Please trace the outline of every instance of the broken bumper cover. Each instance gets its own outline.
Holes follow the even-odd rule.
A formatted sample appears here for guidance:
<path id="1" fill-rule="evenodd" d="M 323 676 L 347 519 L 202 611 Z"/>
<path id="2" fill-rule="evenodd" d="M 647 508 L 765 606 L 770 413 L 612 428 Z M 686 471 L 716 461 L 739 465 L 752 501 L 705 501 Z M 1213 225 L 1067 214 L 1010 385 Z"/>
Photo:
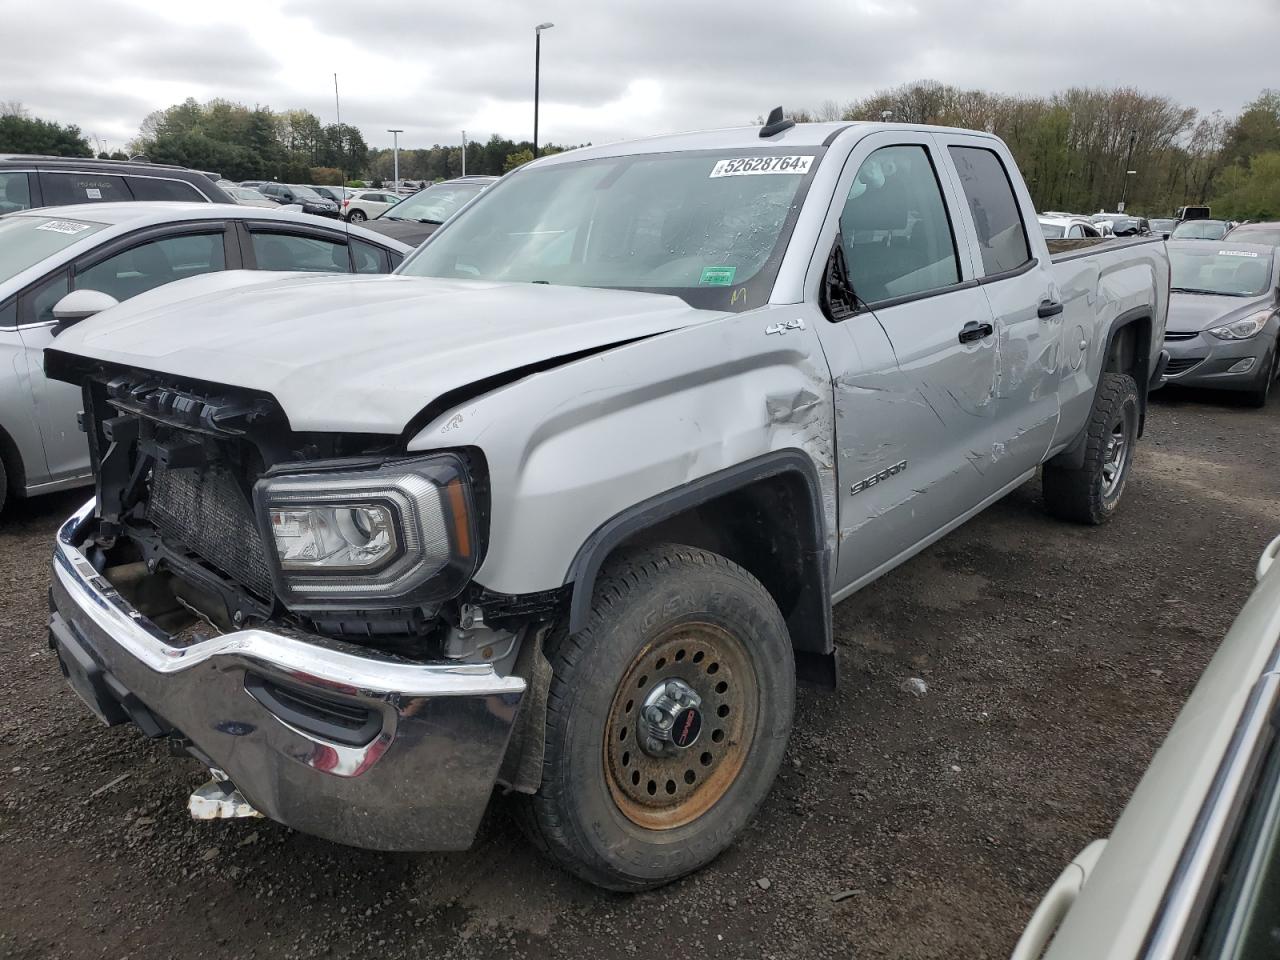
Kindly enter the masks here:
<path id="1" fill-rule="evenodd" d="M 60 528 L 55 547 L 50 636 L 71 686 L 105 723 L 133 721 L 151 736 L 177 732 L 191 741 L 194 753 L 226 773 L 247 801 L 269 818 L 304 832 L 354 846 L 386 850 L 451 850 L 469 847 L 486 808 L 525 687 L 519 676 L 501 677 L 486 665 L 418 664 L 345 648 L 319 637 L 310 642 L 260 629 L 248 629 L 181 646 L 137 611 L 92 565 L 78 547 L 94 519 L 92 500 Z"/>

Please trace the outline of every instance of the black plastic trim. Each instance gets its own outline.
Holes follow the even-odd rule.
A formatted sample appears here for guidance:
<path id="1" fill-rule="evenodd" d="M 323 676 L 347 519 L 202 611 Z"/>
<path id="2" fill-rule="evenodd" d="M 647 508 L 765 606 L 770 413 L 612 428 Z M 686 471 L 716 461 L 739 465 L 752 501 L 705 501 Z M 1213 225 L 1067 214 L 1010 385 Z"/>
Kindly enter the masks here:
<path id="1" fill-rule="evenodd" d="M 880 309 L 885 309 L 946 294 L 974 288 L 979 285 L 979 281 L 975 279 L 970 279 L 946 286 L 916 293 L 865 304 L 865 308 L 857 312 L 874 312 Z"/>
<path id="2" fill-rule="evenodd" d="M 808 493 L 809 521 L 803 530 L 806 555 L 806 575 L 812 578 L 817 589 L 803 591 L 788 621 L 795 649 L 814 656 L 797 658 L 798 677 L 828 686 L 834 684 L 833 636 L 829 574 L 830 562 L 826 547 L 821 488 L 817 471 L 811 459 L 799 449 L 784 449 L 767 454 L 663 492 L 617 514 L 595 530 L 578 549 L 563 582 L 574 585 L 569 610 L 569 631 L 575 632 L 584 628 L 599 571 L 612 551 L 634 535 L 680 513 L 758 481 L 790 473 L 801 477 Z"/>
<path id="3" fill-rule="evenodd" d="M 978 285 L 986 285 L 1021 276 L 1029 272 L 1039 264 L 1038 258 L 1032 257 L 1018 266 L 998 273 L 984 276 L 977 279 Z"/>
<path id="4" fill-rule="evenodd" d="M 283 684 L 251 672 L 245 672 L 244 689 L 266 709 L 279 719 L 302 731 L 332 742 L 354 747 L 364 746 L 372 742 L 382 728 L 382 719 L 378 712 L 356 702 L 322 695 L 310 690 L 304 690 Z"/>
<path id="5" fill-rule="evenodd" d="M 822 146 L 829 147 L 835 140 L 839 136 L 854 125 L 853 123 L 847 123 L 829 134 L 827 138 L 822 142 Z"/>

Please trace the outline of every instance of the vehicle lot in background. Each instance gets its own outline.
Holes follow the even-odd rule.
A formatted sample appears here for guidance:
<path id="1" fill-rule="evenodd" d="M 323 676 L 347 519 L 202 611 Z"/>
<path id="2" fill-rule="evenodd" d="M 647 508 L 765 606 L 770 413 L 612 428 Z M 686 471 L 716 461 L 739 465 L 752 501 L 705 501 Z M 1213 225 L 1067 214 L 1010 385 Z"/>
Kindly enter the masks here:
<path id="1" fill-rule="evenodd" d="M 171 165 L 7 154 L 0 154 L 0 215 L 34 207 L 101 202 L 129 201 L 232 202 L 230 196 L 205 173 Z"/>
<path id="2" fill-rule="evenodd" d="M 1239 242 L 1263 244 L 1274 246 L 1280 246 L 1280 222 L 1259 222 L 1241 224 L 1231 229 L 1227 235 L 1231 240 Z"/>
<path id="3" fill-rule="evenodd" d="M 353 191 L 349 197 L 343 201 L 342 208 L 343 215 L 352 222 L 361 222 L 375 218 L 402 201 L 400 197 L 390 191 L 367 190 L 363 191 Z"/>
<path id="4" fill-rule="evenodd" d="M 296 184 L 263 183 L 256 188 L 264 195 L 282 205 L 297 205 L 303 213 L 319 216 L 336 218 L 340 217 L 338 204 L 333 200 L 320 194 L 310 187 Z"/>
<path id="5" fill-rule="evenodd" d="M 1087 218 L 1069 216 L 1051 216 L 1046 214 L 1039 217 L 1039 223 L 1043 234 L 1046 239 L 1080 239 L 1098 237 L 1102 235 L 1096 225 Z"/>
<path id="6" fill-rule="evenodd" d="M 834 611 L 843 683 L 838 695 L 801 690 L 797 727 L 779 782 L 743 842 L 693 878 L 634 898 L 601 893 L 546 867 L 497 805 L 473 850 L 461 854 L 385 855 L 332 845 L 261 820 L 196 825 L 174 800 L 208 776 L 197 763 L 173 761 L 162 742 L 144 742 L 128 727 L 105 729 L 66 693 L 46 637 L 45 589 L 52 533 L 85 496 L 75 493 L 20 504 L 0 525 L 0 643 L 9 664 L 0 681 L 9 717 L 0 724 L 0 798 L 6 841 L 0 848 L 0 892 L 6 901 L 3 948 L 18 957 L 98 955 L 187 957 L 298 954 L 355 957 L 558 958 L 621 960 L 664 952 L 675 939 L 708 958 L 1004 958 L 1062 865 L 1112 825 L 1248 593 L 1257 554 L 1280 526 L 1280 416 L 1169 387 L 1154 401 L 1124 507 L 1108 527 L 1083 531 L 1046 518 L 1038 484 L 1029 484 Z M 919 699 L 899 688 L 911 676 L 925 679 L 929 692 Z M 221 942 L 193 934 L 191 910 L 199 901 L 199 919 Z"/>
<path id="7" fill-rule="evenodd" d="M 1178 221 L 1171 218 L 1157 218 L 1149 220 L 1149 225 L 1151 233 L 1160 235 L 1167 239 L 1177 225 Z"/>
<path id="8" fill-rule="evenodd" d="M 1228 226 L 1225 221 L 1205 219 L 1195 219 L 1193 220 L 1184 220 L 1177 225 L 1172 232 L 1171 239 L 1196 239 L 1219 240 L 1225 236 Z"/>
<path id="9" fill-rule="evenodd" d="M 356 192 L 353 188 L 349 188 L 341 186 L 321 185 L 311 185 L 310 188 L 322 196 L 332 200 L 340 205 L 343 201 L 351 196 Z"/>
<path id="10" fill-rule="evenodd" d="M 226 190 L 238 205 L 259 207 L 273 209 L 279 208 L 279 204 L 267 197 L 255 188 L 239 186 L 234 186 Z"/>
<path id="11" fill-rule="evenodd" d="M 1164 381 L 1205 388 L 1239 391 L 1254 405 L 1265 405 L 1280 363 L 1280 354 L 1275 347 L 1280 326 L 1280 259 L 1269 246 L 1220 240 L 1173 240 L 1169 241 L 1172 287 L 1164 347 L 1170 355 Z"/>
<path id="12" fill-rule="evenodd" d="M 441 223 L 499 178 L 493 177 L 477 176 L 456 179 L 433 185 L 406 198 L 367 224 L 368 228 L 415 246 L 430 236 Z"/>
<path id="13" fill-rule="evenodd" d="M 232 269 L 387 273 L 409 249 L 394 240 L 327 221 L 283 211 L 207 204 L 151 204 L 123 203 L 70 206 L 51 211 L 12 214 L 0 220 L 0 432 L 9 442 L 0 447 L 0 507 L 6 494 L 35 494 L 84 482 L 88 469 L 87 443 L 75 420 L 82 403 L 79 390 L 44 379 L 42 351 L 56 336 L 55 305 L 72 290 L 96 290 L 122 301 L 177 280 Z"/>

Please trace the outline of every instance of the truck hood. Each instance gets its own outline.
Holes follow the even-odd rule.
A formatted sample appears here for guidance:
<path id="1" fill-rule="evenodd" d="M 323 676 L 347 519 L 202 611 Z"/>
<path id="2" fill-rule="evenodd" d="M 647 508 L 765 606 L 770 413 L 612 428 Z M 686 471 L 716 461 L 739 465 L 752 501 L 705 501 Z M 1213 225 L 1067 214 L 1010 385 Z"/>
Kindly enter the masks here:
<path id="1" fill-rule="evenodd" d="M 1197 332 L 1237 320 L 1257 312 L 1268 305 L 1269 296 L 1249 297 L 1180 293 L 1175 292 L 1170 295 L 1166 330 L 1170 332 Z"/>
<path id="2" fill-rule="evenodd" d="M 722 317 L 719 313 L 696 309 L 669 295 L 547 285 L 390 276 L 304 275 L 236 271 L 179 281 L 140 296 L 62 332 L 46 352 L 93 359 L 192 379 L 258 390 L 276 397 L 294 430 L 397 434 L 429 403 L 446 392 L 495 376 Z"/>

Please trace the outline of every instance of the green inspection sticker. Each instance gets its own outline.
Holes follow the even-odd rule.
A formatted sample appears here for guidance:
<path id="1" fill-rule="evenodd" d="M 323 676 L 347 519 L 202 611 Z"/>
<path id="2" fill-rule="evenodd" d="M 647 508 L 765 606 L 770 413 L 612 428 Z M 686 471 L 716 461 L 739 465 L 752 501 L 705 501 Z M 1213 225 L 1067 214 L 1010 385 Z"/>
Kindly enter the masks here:
<path id="1" fill-rule="evenodd" d="M 736 266 L 709 266 L 702 269 L 699 284 L 728 286 L 733 284 L 736 273 Z"/>

